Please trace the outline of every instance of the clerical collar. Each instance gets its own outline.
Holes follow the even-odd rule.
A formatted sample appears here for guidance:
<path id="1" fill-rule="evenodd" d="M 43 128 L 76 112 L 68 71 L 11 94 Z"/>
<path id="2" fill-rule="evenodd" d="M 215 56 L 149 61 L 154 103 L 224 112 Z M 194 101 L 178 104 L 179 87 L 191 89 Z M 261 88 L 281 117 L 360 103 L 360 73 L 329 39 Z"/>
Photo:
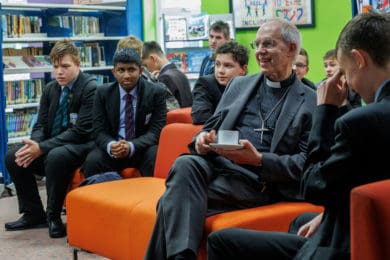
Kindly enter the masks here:
<path id="1" fill-rule="evenodd" d="M 272 81 L 265 76 L 265 81 L 266 85 L 272 88 L 279 88 L 286 87 L 290 85 L 294 82 L 296 77 L 296 73 L 294 71 L 288 78 L 284 80 L 279 82 L 280 81 Z"/>

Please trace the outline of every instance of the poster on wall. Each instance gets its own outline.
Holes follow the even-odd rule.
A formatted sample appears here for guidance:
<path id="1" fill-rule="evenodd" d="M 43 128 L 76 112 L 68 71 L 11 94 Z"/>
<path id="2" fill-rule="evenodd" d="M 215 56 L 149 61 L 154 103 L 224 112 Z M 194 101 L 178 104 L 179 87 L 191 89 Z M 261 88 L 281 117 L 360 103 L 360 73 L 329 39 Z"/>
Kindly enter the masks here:
<path id="1" fill-rule="evenodd" d="M 286 20 L 292 22 L 299 27 L 314 27 L 314 11 L 313 0 L 230 0 L 230 7 L 234 17 L 234 24 L 236 29 L 256 29 L 269 20 L 275 18 L 281 18 Z"/>

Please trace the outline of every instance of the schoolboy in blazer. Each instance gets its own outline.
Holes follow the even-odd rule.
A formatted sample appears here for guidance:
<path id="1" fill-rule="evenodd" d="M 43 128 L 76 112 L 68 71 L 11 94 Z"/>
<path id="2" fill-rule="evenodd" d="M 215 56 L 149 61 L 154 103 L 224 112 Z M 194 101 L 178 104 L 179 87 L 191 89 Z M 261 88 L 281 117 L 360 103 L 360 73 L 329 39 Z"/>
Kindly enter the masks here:
<path id="1" fill-rule="evenodd" d="M 6 156 L 6 165 L 17 191 L 19 210 L 23 215 L 17 221 L 5 223 L 5 228 L 10 231 L 49 226 L 49 234 L 51 238 L 65 237 L 66 229 L 61 219 L 62 207 L 73 172 L 82 164 L 89 150 L 93 148 L 93 142 L 91 137 L 92 129 L 92 114 L 93 100 L 97 84 L 96 79 L 80 71 L 80 62 L 78 48 L 70 40 L 62 40 L 57 42 L 51 50 L 50 57 L 53 64 L 53 72 L 56 79 L 50 82 L 43 88 L 40 100 L 38 119 L 32 130 L 31 139 L 23 140 L 23 144 L 18 145 L 14 148 L 9 150 Z M 45 213 L 39 194 L 34 174 L 46 176 L 47 208 Z"/>
<path id="2" fill-rule="evenodd" d="M 142 64 L 138 53 L 132 49 L 124 48 L 116 51 L 113 59 L 114 67 L 112 71 L 117 80 L 115 83 L 108 83 L 98 89 L 96 93 L 94 105 L 94 129 L 96 148 L 90 152 L 82 168 L 82 170 L 86 177 L 96 174 L 111 171 L 119 171 L 128 167 L 133 167 L 138 168 L 143 176 L 153 176 L 155 159 L 159 137 L 161 131 L 166 122 L 166 115 L 167 111 L 165 90 L 161 87 L 151 86 L 153 83 L 142 78 Z M 132 95 L 132 106 L 134 111 L 132 128 L 134 132 L 134 136 L 125 141 L 125 105 L 124 96 L 128 94 Z"/>

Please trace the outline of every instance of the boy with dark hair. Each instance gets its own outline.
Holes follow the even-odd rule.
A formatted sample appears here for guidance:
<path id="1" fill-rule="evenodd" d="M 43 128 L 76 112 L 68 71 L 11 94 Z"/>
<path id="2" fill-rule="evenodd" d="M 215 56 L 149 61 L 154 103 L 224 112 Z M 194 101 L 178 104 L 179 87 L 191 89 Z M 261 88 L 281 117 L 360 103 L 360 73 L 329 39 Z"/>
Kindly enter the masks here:
<path id="1" fill-rule="evenodd" d="M 207 120 L 213 114 L 224 91 L 231 79 L 236 76 L 244 76 L 247 72 L 247 67 L 249 59 L 249 52 L 246 47 L 237 43 L 237 42 L 232 41 L 223 44 L 217 48 L 214 55 L 215 57 L 215 73 L 200 77 L 197 81 L 192 92 L 193 96 L 193 101 L 191 113 L 193 124 L 204 124 Z"/>
<path id="2" fill-rule="evenodd" d="M 138 168 L 142 176 L 152 176 L 153 174 L 158 141 L 160 133 L 166 121 L 166 109 L 165 90 L 159 86 L 151 86 L 155 84 L 141 77 L 143 68 L 141 60 L 138 54 L 135 50 L 128 48 L 116 50 L 113 59 L 114 66 L 112 72 L 116 79 L 116 82 L 108 83 L 97 89 L 94 104 L 94 131 L 96 135 L 95 143 L 97 147 L 89 153 L 82 167 L 82 171 L 86 177 L 101 173 L 115 171 L 119 171 L 125 168 L 132 167 Z"/>
<path id="3" fill-rule="evenodd" d="M 142 62 L 152 74 L 156 77 L 158 81 L 165 84 L 169 89 L 174 96 L 178 101 L 181 108 L 186 107 L 190 107 L 192 104 L 192 100 L 191 89 L 189 81 L 186 75 L 181 71 L 177 67 L 174 63 L 170 63 L 166 57 L 161 47 L 157 42 L 153 41 L 144 42 L 142 52 Z"/>
<path id="4" fill-rule="evenodd" d="M 170 111 L 175 109 L 180 108 L 179 102 L 178 101 L 173 95 L 169 88 L 164 84 L 162 82 L 158 82 L 156 78 L 143 66 L 143 70 L 142 75 L 145 79 L 154 83 L 157 83 L 163 87 L 166 91 L 166 99 L 167 111 Z M 118 49 L 128 48 L 133 49 L 138 53 L 141 58 L 142 54 L 143 42 L 139 39 L 132 35 L 128 35 L 130 36 L 125 37 L 118 41 L 117 48 Z"/>

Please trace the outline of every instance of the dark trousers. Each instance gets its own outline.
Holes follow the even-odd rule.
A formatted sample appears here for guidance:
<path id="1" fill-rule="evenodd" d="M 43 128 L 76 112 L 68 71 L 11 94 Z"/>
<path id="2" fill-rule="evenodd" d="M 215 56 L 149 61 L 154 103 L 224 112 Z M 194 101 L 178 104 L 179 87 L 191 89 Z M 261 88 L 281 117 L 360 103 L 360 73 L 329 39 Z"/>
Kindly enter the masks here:
<path id="1" fill-rule="evenodd" d="M 209 235 L 207 244 L 208 260 L 226 260 L 230 259 L 253 260 L 265 259 L 278 260 L 292 260 L 298 251 L 307 240 L 307 238 L 283 232 L 268 232 L 237 228 L 229 228 L 216 231 Z"/>
<path id="2" fill-rule="evenodd" d="M 85 177 L 88 177 L 97 174 L 113 171 L 120 171 L 126 168 L 132 167 L 136 168 L 140 171 L 142 176 L 153 176 L 156 157 L 157 151 L 157 145 L 153 145 L 147 149 L 142 153 L 137 151 L 132 158 L 123 158 L 117 159 L 112 157 L 104 150 L 100 148 L 96 147 L 89 153 L 82 167 L 82 171 Z"/>
<path id="3" fill-rule="evenodd" d="M 197 254 L 203 234 L 205 219 L 210 214 L 237 209 L 254 207 L 274 202 L 266 192 L 262 192 L 263 188 L 256 174 L 220 156 L 212 161 L 207 160 L 202 157 L 194 155 L 183 155 L 176 159 L 169 173 L 166 183 L 167 189 L 158 202 L 157 217 L 145 258 L 149 260 L 166 259 L 186 250 L 190 250 Z"/>
<path id="4" fill-rule="evenodd" d="M 90 146 L 83 144 L 70 144 L 57 147 L 49 151 L 49 153 L 38 158 L 30 164 L 27 168 L 19 167 L 15 162 L 15 153 L 23 144 L 8 151 L 5 159 L 7 169 L 13 182 L 14 182 L 17 194 L 20 213 L 26 213 L 41 216 L 45 214 L 34 174 L 46 176 L 47 208 L 47 216 L 50 218 L 58 218 L 60 217 L 66 193 L 74 171 L 82 164 Z"/>

